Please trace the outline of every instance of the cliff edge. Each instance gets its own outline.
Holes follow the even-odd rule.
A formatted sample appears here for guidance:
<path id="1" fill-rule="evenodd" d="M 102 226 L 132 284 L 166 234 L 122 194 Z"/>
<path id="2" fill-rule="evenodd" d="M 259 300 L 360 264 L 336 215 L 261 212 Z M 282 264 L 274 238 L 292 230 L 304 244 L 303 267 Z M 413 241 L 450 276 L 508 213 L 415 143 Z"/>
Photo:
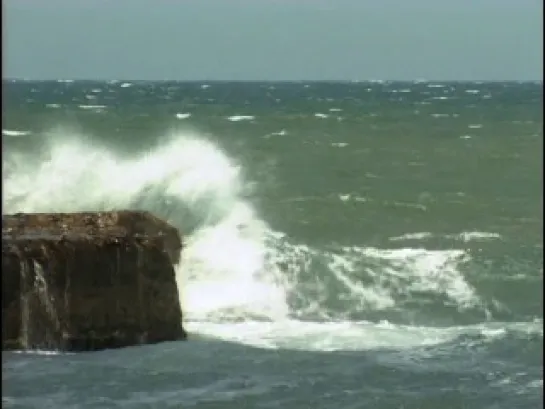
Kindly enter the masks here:
<path id="1" fill-rule="evenodd" d="M 20 214 L 3 216 L 2 236 L 2 333 L 3 349 L 49 349 L 75 351 L 84 351 L 185 339 L 174 268 L 178 260 L 182 245 L 177 229 L 148 212 L 134 211 L 52 214 Z"/>

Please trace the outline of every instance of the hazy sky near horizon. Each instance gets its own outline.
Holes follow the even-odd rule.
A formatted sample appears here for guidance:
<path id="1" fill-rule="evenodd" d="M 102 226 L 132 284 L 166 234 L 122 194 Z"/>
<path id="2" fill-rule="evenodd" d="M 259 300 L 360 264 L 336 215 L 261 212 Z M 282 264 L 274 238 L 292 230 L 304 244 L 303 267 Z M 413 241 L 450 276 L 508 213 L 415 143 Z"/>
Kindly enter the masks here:
<path id="1" fill-rule="evenodd" d="M 535 80 L 543 77 L 543 0 L 229 0 L 3 0 L 3 77 L 38 79 L 72 78 L 76 79 L 275 80 L 357 80 L 380 79 L 408 80 L 419 79 L 452 80 Z"/>

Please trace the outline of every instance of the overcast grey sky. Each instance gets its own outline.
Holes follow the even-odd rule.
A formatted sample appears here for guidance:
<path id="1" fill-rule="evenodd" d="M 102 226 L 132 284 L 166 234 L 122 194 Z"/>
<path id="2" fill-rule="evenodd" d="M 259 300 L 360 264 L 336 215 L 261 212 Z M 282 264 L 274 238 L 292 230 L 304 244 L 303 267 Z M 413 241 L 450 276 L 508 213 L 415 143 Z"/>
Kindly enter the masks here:
<path id="1" fill-rule="evenodd" d="M 93 79 L 266 80 L 335 79 L 344 80 L 388 79 L 485 80 L 533 80 L 542 78 L 543 57 L 542 18 L 543 0 L 134 0 L 3 0 L 4 77 L 39 79 L 75 78 Z"/>

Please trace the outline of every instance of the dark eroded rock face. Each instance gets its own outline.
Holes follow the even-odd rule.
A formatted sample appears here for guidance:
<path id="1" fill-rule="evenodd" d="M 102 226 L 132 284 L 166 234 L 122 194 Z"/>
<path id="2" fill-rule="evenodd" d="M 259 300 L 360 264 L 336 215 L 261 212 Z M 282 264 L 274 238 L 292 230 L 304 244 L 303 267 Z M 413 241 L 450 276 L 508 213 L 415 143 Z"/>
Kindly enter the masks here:
<path id="1" fill-rule="evenodd" d="M 181 244 L 177 230 L 146 212 L 124 212 L 64 214 L 31 214 L 3 217 L 2 303 L 3 349 L 32 349 L 91 350 L 182 339 L 187 338 L 183 329 L 173 262 L 177 262 Z"/>

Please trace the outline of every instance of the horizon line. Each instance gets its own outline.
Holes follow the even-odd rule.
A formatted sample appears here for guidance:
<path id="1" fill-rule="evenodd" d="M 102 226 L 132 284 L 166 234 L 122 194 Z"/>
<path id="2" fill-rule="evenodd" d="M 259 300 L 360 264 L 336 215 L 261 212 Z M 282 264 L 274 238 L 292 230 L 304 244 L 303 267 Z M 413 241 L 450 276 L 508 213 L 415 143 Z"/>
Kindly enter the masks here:
<path id="1" fill-rule="evenodd" d="M 436 79 L 432 78 L 400 79 L 247 79 L 243 80 L 239 79 L 149 79 L 123 78 L 86 78 L 82 77 L 46 78 L 12 77 L 3 77 L 2 82 L 73 82 L 77 81 L 86 82 L 171 82 L 198 83 L 295 83 L 391 83 L 395 82 L 414 83 L 441 82 L 448 83 L 506 83 L 510 82 L 525 83 L 542 83 L 544 78 L 538 79 Z"/>

